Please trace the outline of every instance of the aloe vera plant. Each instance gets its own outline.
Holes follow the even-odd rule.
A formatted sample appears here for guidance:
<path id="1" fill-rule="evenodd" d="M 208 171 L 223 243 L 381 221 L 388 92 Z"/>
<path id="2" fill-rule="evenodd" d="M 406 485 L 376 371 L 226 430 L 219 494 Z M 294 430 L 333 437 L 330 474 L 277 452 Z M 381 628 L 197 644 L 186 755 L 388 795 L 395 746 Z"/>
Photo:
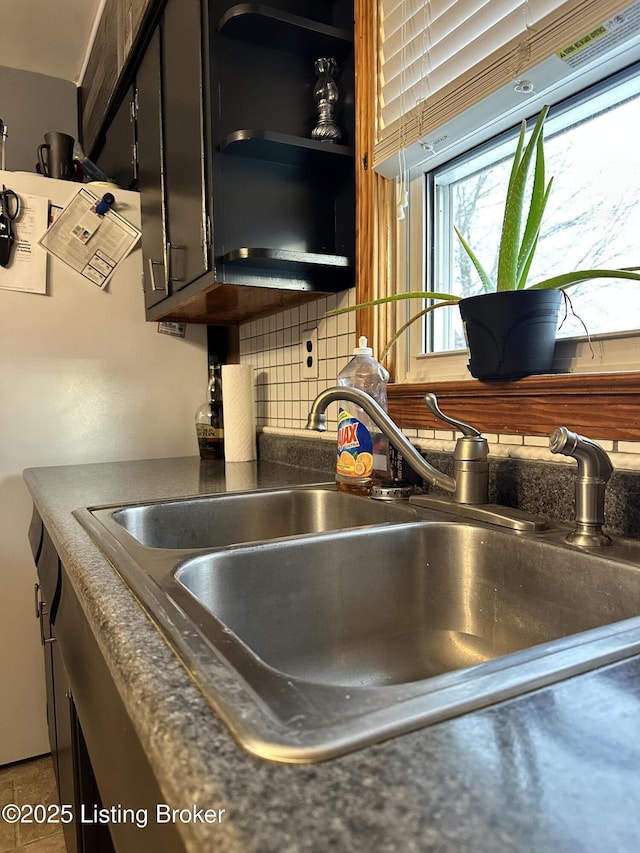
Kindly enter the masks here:
<path id="1" fill-rule="evenodd" d="M 537 246 L 543 217 L 553 183 L 553 178 L 546 180 L 543 129 L 549 106 L 542 109 L 526 146 L 526 121 L 522 123 L 508 183 L 499 248 L 496 281 L 491 279 L 462 233 L 455 227 L 455 232 L 478 274 L 486 294 L 527 289 L 563 289 L 587 280 L 607 278 L 640 280 L 640 274 L 630 270 L 592 269 L 572 271 L 554 276 L 527 286 L 528 276 Z M 436 300 L 432 304 L 413 315 L 396 333 L 380 355 L 381 360 L 411 324 L 432 310 L 461 302 L 463 297 L 448 293 L 429 291 L 414 291 L 377 299 L 327 313 L 337 314 L 401 300 L 418 298 Z M 528 181 L 533 166 L 533 182 Z"/>

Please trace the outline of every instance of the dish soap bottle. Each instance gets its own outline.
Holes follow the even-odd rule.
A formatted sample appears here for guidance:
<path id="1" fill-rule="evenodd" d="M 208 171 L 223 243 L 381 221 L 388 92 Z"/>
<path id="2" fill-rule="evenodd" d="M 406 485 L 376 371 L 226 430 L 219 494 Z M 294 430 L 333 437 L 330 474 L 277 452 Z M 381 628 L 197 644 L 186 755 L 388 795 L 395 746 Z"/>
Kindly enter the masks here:
<path id="1" fill-rule="evenodd" d="M 195 416 L 196 431 L 201 459 L 224 459 L 223 401 L 222 396 L 221 367 L 220 363 L 211 363 L 209 367 L 209 381 L 207 391 L 207 399 L 198 409 Z"/>
<path id="2" fill-rule="evenodd" d="M 338 490 L 360 494 L 369 494 L 373 485 L 389 479 L 389 448 L 387 440 L 361 407 L 351 402 L 339 401 L 336 476 Z M 367 344 L 367 338 L 362 336 L 353 352 L 353 357 L 338 375 L 338 385 L 355 388 L 367 393 L 386 411 L 387 407 L 387 385 L 390 373 L 373 357 L 373 351 Z"/>

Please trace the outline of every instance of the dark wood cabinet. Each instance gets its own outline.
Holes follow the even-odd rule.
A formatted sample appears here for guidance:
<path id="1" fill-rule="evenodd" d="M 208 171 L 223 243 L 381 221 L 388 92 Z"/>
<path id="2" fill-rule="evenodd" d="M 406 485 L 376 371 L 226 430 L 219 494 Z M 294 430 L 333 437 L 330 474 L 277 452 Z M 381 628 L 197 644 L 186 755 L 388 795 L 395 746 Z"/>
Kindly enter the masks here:
<path id="1" fill-rule="evenodd" d="M 97 26 L 83 78 L 79 90 L 79 114 L 80 139 L 85 153 L 95 161 L 105 143 L 105 136 L 132 81 L 132 73 L 138 61 L 145 37 L 145 33 L 153 24 L 162 0 L 104 0 L 101 16 Z"/>
<path id="2" fill-rule="evenodd" d="M 200 0 L 174 0 L 168 2 L 148 44 L 137 71 L 135 87 L 138 184 L 141 196 L 142 240 L 144 272 L 145 308 L 149 311 L 207 273 L 211 269 L 209 195 L 205 169 L 206 147 L 203 90 L 203 60 L 200 44 L 202 29 Z"/>
<path id="3" fill-rule="evenodd" d="M 147 318 L 235 325 L 254 317 L 279 311 L 355 285 L 355 110 L 353 0 L 274 0 L 274 6 L 257 3 L 229 4 L 228 0 L 167 0 L 154 19 L 135 69 L 137 185 L 141 193 L 145 300 Z M 331 55 L 339 65 L 336 80 L 340 95 L 337 118 L 343 134 L 339 142 L 321 142 L 310 137 L 318 115 L 313 93 L 316 80 L 315 59 Z M 106 127 L 101 157 L 108 159 L 118 137 L 113 127 Z"/>
<path id="4" fill-rule="evenodd" d="M 130 189 L 136 187 L 137 177 L 137 164 L 135 122 L 135 95 L 134 88 L 130 86 L 107 131 L 105 143 L 100 154 L 96 160 L 96 165 L 109 179 L 125 189 Z"/>
<path id="5" fill-rule="evenodd" d="M 168 275 L 171 292 L 178 291 L 208 272 L 210 268 L 208 231 L 209 211 L 208 187 L 205 177 L 205 132 L 201 8 L 200 0 L 170 0 L 166 6 L 162 23 L 162 114 L 166 201 L 169 240 L 168 251 Z"/>
<path id="6" fill-rule="evenodd" d="M 162 136 L 161 35 L 159 26 L 153 34 L 137 72 L 135 89 L 138 187 L 141 195 L 141 209 L 144 295 L 146 310 L 168 296 L 168 267 L 166 211 L 164 179 Z"/>
<path id="7" fill-rule="evenodd" d="M 57 782 L 60 805 L 71 809 L 73 820 L 63 822 L 65 842 L 68 853 L 110 853 L 114 850 L 107 825 L 82 821 L 84 812 L 89 815 L 101 807 L 100 797 L 87 753 L 75 706 L 71 684 L 60 645 L 58 620 L 62 598 L 63 569 L 53 543 L 35 510 L 30 530 L 30 539 L 38 574 L 36 589 L 36 616 L 39 620 L 45 662 L 46 710 L 52 759 Z"/>
<path id="8" fill-rule="evenodd" d="M 353 7 L 351 3 L 281 3 L 281 9 L 254 2 L 234 5 L 210 0 L 210 58 L 211 88 L 218 96 L 211 109 L 214 211 L 224 213 L 214 217 L 214 253 L 220 279 L 250 284 L 262 278 L 279 277 L 284 286 L 338 291 L 354 283 L 355 230 L 353 76 Z M 318 117 L 313 93 L 316 80 L 315 59 L 329 54 L 340 64 L 336 80 L 340 94 L 337 117 L 343 135 L 340 142 L 317 141 L 310 136 Z"/>
<path id="9" fill-rule="evenodd" d="M 164 801 L 154 774 L 82 606 L 38 512 L 34 509 L 29 537 L 37 569 L 36 604 L 45 656 L 45 673 L 50 744 L 57 781 L 60 804 L 72 807 L 73 821 L 64 824 L 65 840 L 68 853 L 184 853 L 185 847 L 175 824 L 153 821 L 156 805 Z M 109 816 L 127 809 L 151 817 L 143 832 L 134 820 L 120 821 Z"/>

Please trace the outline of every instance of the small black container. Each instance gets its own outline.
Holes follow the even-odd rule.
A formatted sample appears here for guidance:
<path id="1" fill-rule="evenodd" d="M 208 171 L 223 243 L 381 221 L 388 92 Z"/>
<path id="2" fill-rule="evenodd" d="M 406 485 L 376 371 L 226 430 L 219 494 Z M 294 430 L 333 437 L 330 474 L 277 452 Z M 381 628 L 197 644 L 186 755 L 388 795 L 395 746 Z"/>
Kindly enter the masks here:
<path id="1" fill-rule="evenodd" d="M 562 292 L 558 290 L 521 290 L 491 293 L 460 300 L 459 306 L 470 356 L 468 368 L 474 378 L 489 380 L 504 380 L 520 378 L 528 375 L 545 374 L 551 371 L 555 346 L 558 312 L 562 298 Z"/>

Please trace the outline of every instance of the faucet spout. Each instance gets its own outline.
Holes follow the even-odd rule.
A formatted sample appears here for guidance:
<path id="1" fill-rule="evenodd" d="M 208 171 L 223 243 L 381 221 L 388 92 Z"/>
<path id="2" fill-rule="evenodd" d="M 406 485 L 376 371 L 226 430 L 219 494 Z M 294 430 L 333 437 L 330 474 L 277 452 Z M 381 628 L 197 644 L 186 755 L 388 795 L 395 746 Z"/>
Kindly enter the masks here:
<path id="1" fill-rule="evenodd" d="M 400 429 L 372 397 L 356 388 L 335 386 L 324 390 L 315 399 L 310 410 L 306 427 L 320 431 L 326 431 L 326 408 L 332 401 L 345 400 L 356 404 L 361 407 L 389 441 L 403 456 L 416 473 L 429 483 L 453 495 L 454 502 L 466 504 L 480 504 L 488 502 L 488 480 L 487 443 L 476 430 L 474 435 L 466 435 L 458 441 L 454 458 L 454 477 L 450 476 L 439 471 L 426 460 L 406 438 Z"/>
<path id="2" fill-rule="evenodd" d="M 613 467 L 607 454 L 599 444 L 591 439 L 577 434 L 561 426 L 550 435 L 549 446 L 552 453 L 559 453 L 577 459 L 578 469 L 576 484 L 576 530 L 567 536 L 567 540 L 572 544 L 588 547 L 593 546 L 604 546 L 612 544 L 612 539 L 601 531 L 605 518 L 604 506 L 606 485 L 613 472 Z"/>

